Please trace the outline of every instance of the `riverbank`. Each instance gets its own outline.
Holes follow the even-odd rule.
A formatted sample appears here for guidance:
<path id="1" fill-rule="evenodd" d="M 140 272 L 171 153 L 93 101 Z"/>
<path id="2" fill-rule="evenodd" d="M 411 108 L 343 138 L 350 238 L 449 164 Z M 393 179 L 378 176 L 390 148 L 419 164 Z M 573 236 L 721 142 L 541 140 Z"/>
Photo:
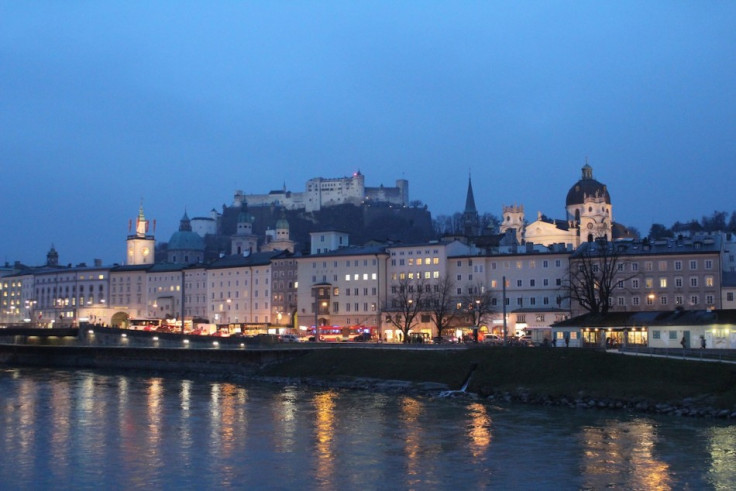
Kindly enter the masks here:
<path id="1" fill-rule="evenodd" d="M 308 383 L 353 388 L 374 388 L 369 381 L 405 381 L 419 387 L 445 387 L 456 390 L 461 388 L 471 368 L 475 367 L 465 392 L 485 398 L 536 404 L 592 408 L 621 409 L 691 416 L 705 416 L 736 419 L 736 367 L 730 364 L 661 358 L 623 356 L 599 351 L 570 349 L 486 348 L 460 350 L 408 350 L 336 349 L 320 350 L 262 368 L 258 373 L 259 377 L 287 378 Z"/>
<path id="2" fill-rule="evenodd" d="M 624 409 L 679 415 L 736 419 L 736 366 L 727 363 L 616 354 L 596 350 L 473 346 L 452 348 L 340 344 L 330 345 L 281 345 L 227 349 L 168 348 L 152 346 L 148 347 L 110 346 L 110 340 L 99 333 L 84 343 L 71 346 L 21 344 L 0 344 L 0 364 L 78 368 L 164 371 L 211 376 L 351 389 L 436 395 L 446 390 L 450 395 L 537 404 L 585 408 Z M 181 347 L 182 340 L 178 338 L 171 342 Z"/>

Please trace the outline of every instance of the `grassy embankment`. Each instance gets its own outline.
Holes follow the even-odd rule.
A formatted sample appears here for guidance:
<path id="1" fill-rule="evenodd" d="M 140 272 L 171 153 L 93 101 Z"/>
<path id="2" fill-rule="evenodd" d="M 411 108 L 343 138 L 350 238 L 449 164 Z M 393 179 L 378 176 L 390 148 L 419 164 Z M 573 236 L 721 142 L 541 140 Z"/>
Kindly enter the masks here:
<path id="1" fill-rule="evenodd" d="M 682 360 L 618 355 L 586 350 L 572 349 L 486 348 L 460 350 L 447 350 L 345 349 L 337 348 L 318 350 L 296 359 L 264 369 L 263 375 L 331 379 L 349 377 L 361 377 L 443 383 L 454 389 L 460 388 L 472 364 L 478 363 L 467 390 L 483 394 L 508 391 L 513 393 L 524 390 L 536 395 L 575 398 L 579 396 L 625 400 L 641 400 L 657 403 L 672 403 L 689 398 L 695 398 L 713 407 L 732 408 L 736 405 L 736 365 Z"/>

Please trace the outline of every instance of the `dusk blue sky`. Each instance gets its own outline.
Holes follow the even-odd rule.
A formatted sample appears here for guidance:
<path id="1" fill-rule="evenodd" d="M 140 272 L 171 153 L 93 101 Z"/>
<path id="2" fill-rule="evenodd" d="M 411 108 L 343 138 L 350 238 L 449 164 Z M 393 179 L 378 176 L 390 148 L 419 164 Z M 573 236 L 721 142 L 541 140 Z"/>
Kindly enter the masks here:
<path id="1" fill-rule="evenodd" d="M 397 178 L 409 179 L 410 199 L 425 202 L 434 216 L 462 211 L 470 171 L 479 212 L 500 215 L 503 204 L 523 204 L 530 220 L 539 212 L 564 219 L 565 196 L 588 157 L 595 178 L 609 186 L 615 220 L 646 233 L 653 222 L 666 224 L 736 208 L 736 1 L 503 2 L 416 1 L 216 2 L 0 1 L 0 260 L 40 266 L 53 243 L 63 265 L 102 259 L 105 264 L 124 261 L 128 221 L 136 216 L 141 199 L 147 216 L 157 221 L 156 241 L 167 241 L 186 209 L 191 218 L 232 203 L 233 192 L 262 193 L 283 187 L 300 192 L 310 177 L 342 177 L 361 170 L 368 186 L 393 185 Z"/>

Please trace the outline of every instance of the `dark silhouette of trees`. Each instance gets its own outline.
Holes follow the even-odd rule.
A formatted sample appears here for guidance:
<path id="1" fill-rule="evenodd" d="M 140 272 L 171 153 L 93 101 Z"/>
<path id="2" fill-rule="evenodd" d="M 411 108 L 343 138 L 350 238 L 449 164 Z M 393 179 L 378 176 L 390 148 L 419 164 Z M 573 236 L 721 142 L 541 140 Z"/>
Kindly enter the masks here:
<path id="1" fill-rule="evenodd" d="M 640 274 L 637 272 L 627 271 L 626 264 L 622 259 L 622 254 L 625 250 L 625 245 L 607 241 L 604 237 L 593 241 L 584 243 L 572 254 L 569 264 L 569 273 L 566 281 L 563 285 L 563 292 L 571 302 L 571 308 L 575 302 L 584 310 L 591 313 L 607 313 L 612 307 L 611 300 L 615 291 L 626 281 Z"/>
<path id="2" fill-rule="evenodd" d="M 383 310 L 387 315 L 387 321 L 402 332 L 404 344 L 409 342 L 409 332 L 418 321 L 418 316 L 427 306 L 427 299 L 431 295 L 424 280 L 411 280 L 407 278 L 399 280 L 398 284 L 392 285 L 388 303 Z"/>
<path id="3" fill-rule="evenodd" d="M 448 276 L 443 276 L 432 286 L 432 290 L 427 299 L 428 311 L 430 313 L 431 319 L 437 330 L 437 336 L 441 337 L 444 330 L 451 327 L 458 315 L 457 301 L 453 293 L 455 286 L 454 281 Z"/>

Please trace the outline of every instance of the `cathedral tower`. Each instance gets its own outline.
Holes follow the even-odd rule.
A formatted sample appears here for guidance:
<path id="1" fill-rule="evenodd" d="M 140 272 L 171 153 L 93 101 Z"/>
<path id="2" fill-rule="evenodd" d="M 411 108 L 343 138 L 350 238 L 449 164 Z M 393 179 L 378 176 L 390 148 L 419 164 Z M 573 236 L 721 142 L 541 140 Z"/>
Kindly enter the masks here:
<path id="1" fill-rule="evenodd" d="M 145 217 L 141 203 L 135 226 L 135 233 L 128 235 L 127 240 L 127 265 L 145 265 L 154 263 L 154 256 L 155 240 L 154 235 L 148 235 L 149 226 L 149 222 Z M 129 233 L 132 228 L 132 220 L 129 224 Z"/>

